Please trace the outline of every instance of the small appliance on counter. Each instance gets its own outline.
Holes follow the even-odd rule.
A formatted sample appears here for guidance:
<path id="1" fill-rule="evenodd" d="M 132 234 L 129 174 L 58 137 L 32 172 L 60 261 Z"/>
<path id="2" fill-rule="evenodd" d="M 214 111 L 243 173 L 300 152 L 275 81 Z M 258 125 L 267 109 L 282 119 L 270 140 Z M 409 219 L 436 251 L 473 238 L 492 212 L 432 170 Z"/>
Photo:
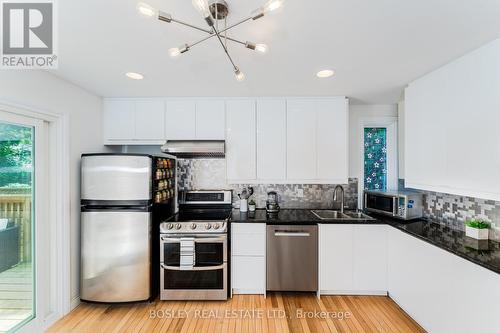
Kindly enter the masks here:
<path id="1" fill-rule="evenodd" d="M 279 212 L 280 211 L 280 207 L 278 203 L 278 195 L 275 191 L 271 191 L 267 193 L 268 197 L 266 201 L 266 212 L 269 214 L 275 214 Z"/>
<path id="2" fill-rule="evenodd" d="M 421 193 L 408 191 L 365 190 L 364 195 L 364 210 L 368 212 L 378 213 L 405 220 L 409 220 L 423 217 L 423 197 Z"/>
<path id="3" fill-rule="evenodd" d="M 82 154 L 81 164 L 81 299 L 87 301 L 113 303 L 152 300 L 158 295 L 158 266 L 151 263 L 158 262 L 159 254 L 158 236 L 160 222 L 175 214 L 176 195 L 175 160 L 165 157 L 137 154 Z"/>
<path id="4" fill-rule="evenodd" d="M 253 187 L 247 187 L 249 188 L 244 188 L 240 194 L 238 194 L 238 196 L 240 200 L 240 211 L 243 212 L 247 212 L 249 207 L 248 206 L 248 200 L 250 197 L 254 192 Z"/>

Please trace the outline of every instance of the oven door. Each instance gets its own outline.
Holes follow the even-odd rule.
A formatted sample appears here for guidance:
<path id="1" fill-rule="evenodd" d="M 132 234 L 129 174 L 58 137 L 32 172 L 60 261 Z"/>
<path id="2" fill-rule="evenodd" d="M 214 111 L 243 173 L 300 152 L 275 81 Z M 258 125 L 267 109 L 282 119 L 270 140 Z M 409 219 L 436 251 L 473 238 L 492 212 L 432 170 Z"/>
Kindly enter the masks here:
<path id="1" fill-rule="evenodd" d="M 397 196 L 389 195 L 385 195 L 381 193 L 373 193 L 365 192 L 365 210 L 372 212 L 383 214 L 391 216 L 397 216 L 398 200 Z"/>
<path id="2" fill-rule="evenodd" d="M 220 300 L 227 299 L 227 235 L 208 235 L 204 236 L 198 235 L 161 235 L 161 245 L 160 264 L 161 268 L 160 279 L 161 284 L 160 291 L 160 298 L 163 300 L 184 300 L 195 299 Z M 182 237 L 187 237 L 194 238 L 195 252 L 195 264 L 192 269 L 181 269 L 180 264 L 180 242 Z"/>

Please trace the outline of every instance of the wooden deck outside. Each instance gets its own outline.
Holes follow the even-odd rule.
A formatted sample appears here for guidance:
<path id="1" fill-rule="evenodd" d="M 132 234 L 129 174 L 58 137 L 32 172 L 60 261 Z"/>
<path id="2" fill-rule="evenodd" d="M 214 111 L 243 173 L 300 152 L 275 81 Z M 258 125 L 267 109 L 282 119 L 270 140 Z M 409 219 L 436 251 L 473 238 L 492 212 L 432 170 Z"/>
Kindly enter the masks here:
<path id="1" fill-rule="evenodd" d="M 238 295 L 227 301 L 188 301 L 157 301 L 151 304 L 108 305 L 82 304 L 69 314 L 49 328 L 47 332 L 53 333 L 58 332 L 105 332 L 109 333 L 128 332 L 238 332 L 402 332 L 425 332 L 422 328 L 403 311 L 389 297 L 375 296 L 324 296 L 319 300 L 313 295 L 272 293 L 266 298 L 256 295 Z M 350 312 L 349 318 L 339 319 L 340 314 L 345 315 Z M 328 313 L 325 318 L 318 317 L 322 313 Z M 308 316 L 300 315 L 307 311 Z"/>
<path id="2" fill-rule="evenodd" d="M 32 306 L 33 302 L 32 293 L 33 288 L 32 281 L 32 268 L 30 263 L 24 263 L 0 273 L 0 332 L 6 332 L 32 315 Z"/>

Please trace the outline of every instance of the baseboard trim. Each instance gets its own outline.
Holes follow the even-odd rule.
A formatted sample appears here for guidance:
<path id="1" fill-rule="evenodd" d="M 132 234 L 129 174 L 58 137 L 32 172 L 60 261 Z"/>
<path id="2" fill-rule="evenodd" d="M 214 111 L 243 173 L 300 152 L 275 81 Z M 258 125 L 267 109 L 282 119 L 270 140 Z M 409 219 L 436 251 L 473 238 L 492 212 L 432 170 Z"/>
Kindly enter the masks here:
<path id="1" fill-rule="evenodd" d="M 388 296 L 388 292 L 386 291 L 362 291 L 340 290 L 342 291 L 334 290 L 321 290 L 320 293 L 321 296 L 326 295 L 346 295 L 367 296 Z"/>
<path id="2" fill-rule="evenodd" d="M 79 296 L 75 296 L 77 297 L 72 298 L 70 302 L 70 311 L 74 310 L 80 303 L 80 299 Z"/>

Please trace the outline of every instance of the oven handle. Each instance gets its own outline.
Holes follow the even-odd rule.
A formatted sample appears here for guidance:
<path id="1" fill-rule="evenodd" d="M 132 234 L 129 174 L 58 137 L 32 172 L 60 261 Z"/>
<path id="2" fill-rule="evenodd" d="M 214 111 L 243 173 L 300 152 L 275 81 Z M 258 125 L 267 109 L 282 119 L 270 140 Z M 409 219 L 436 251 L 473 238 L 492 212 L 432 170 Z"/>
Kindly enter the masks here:
<path id="1" fill-rule="evenodd" d="M 224 269 L 225 265 L 226 264 L 220 264 L 222 265 L 213 266 L 193 267 L 192 269 L 188 269 L 185 271 L 208 271 L 215 270 Z M 160 264 L 163 269 L 170 270 L 180 271 L 181 270 L 180 266 L 169 266 L 162 263 Z"/>
<path id="2" fill-rule="evenodd" d="M 206 237 L 208 238 L 200 237 L 193 237 L 195 243 L 219 242 L 223 242 L 227 240 L 227 238 L 224 234 L 224 236 L 216 237 Z M 167 243 L 180 243 L 182 237 L 178 238 L 161 236 L 161 241 Z"/>

